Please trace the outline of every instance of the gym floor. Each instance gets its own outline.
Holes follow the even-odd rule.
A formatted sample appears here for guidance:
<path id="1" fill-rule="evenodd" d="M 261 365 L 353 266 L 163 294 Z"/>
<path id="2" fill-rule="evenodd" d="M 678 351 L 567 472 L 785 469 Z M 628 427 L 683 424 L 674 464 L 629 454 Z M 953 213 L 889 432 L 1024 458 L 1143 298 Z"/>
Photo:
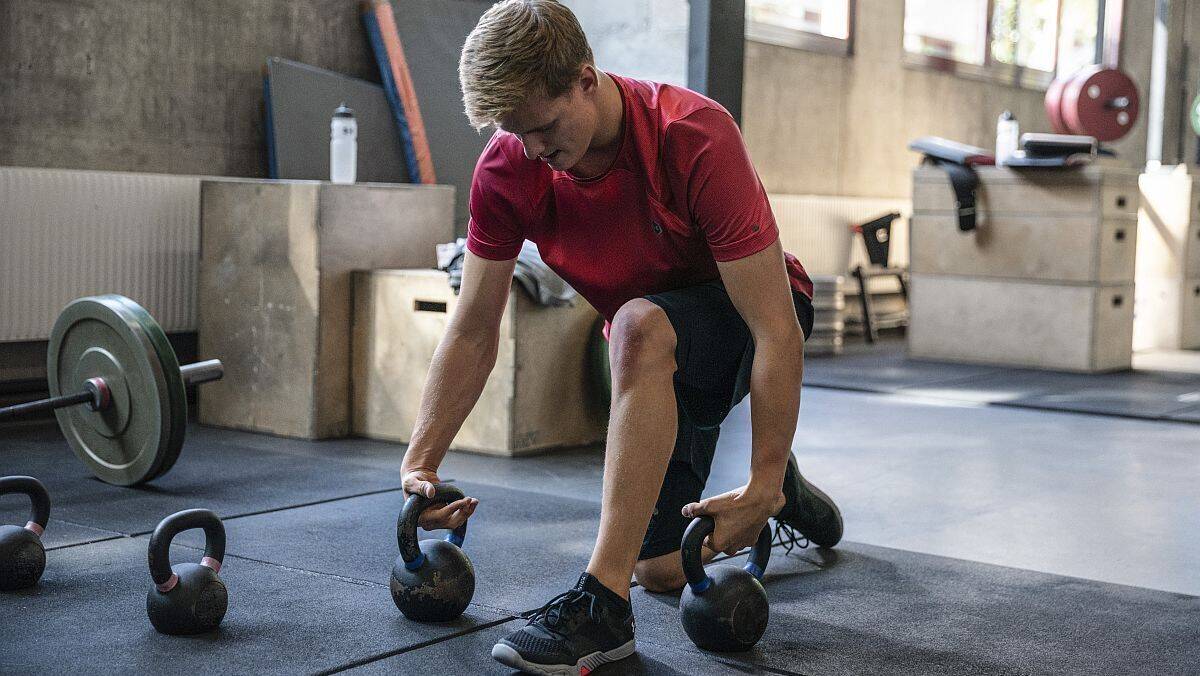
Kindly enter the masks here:
<path id="1" fill-rule="evenodd" d="M 1200 491 L 1200 429 L 1194 423 L 1015 408 L 906 392 L 866 393 L 807 387 L 793 449 L 807 475 L 839 501 L 846 523 L 845 541 L 833 551 L 775 549 L 765 581 L 772 608 L 767 634 L 754 650 L 741 654 L 707 654 L 690 644 L 678 622 L 677 597 L 632 591 L 638 622 L 638 655 L 593 673 L 937 674 L 1200 673 Z M 482 502 L 465 539 L 479 582 L 466 616 L 450 624 L 422 625 L 405 620 L 392 604 L 386 581 L 396 553 L 393 524 L 401 503 L 397 471 L 402 446 L 367 440 L 304 442 L 191 425 L 182 457 L 171 473 L 139 489 L 118 488 L 99 482 L 73 457 L 56 426 L 47 422 L 8 426 L 0 454 L 0 475 L 31 474 L 44 480 L 53 501 L 45 575 L 33 589 L 0 595 L 0 673 L 375 673 L 435 670 L 441 673 L 506 673 L 488 654 L 493 641 L 523 622 L 516 617 L 571 585 L 588 560 L 598 517 L 602 452 L 592 448 L 517 460 L 451 453 L 441 473 Z M 182 639 L 155 633 L 145 615 L 147 535 L 166 514 L 193 506 L 212 509 L 224 518 L 229 544 L 221 576 L 229 587 L 230 609 L 217 633 Z M 725 423 L 709 492 L 721 492 L 744 482 L 750 434 L 748 405 L 742 404 Z M 203 535 L 193 530 L 176 538 L 173 561 L 199 560 Z M 0 502 L 0 522 L 23 522 L 28 503 L 10 497 Z"/>

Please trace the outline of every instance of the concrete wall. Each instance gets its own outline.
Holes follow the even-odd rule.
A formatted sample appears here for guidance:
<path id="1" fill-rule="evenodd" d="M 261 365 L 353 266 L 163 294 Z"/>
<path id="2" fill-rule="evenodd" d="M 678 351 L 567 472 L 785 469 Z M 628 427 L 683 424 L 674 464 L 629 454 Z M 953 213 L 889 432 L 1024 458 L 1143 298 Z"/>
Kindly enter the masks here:
<path id="1" fill-rule="evenodd" d="M 906 148 L 911 139 L 926 135 L 936 135 L 987 148 L 994 147 L 996 118 L 1005 109 L 1013 110 L 1024 131 L 1050 131 L 1043 107 L 1044 92 L 983 81 L 902 65 L 903 0 L 859 0 L 853 57 L 834 56 L 752 42 L 747 47 L 743 132 L 764 184 L 771 192 L 903 197 L 910 192 L 910 170 L 920 157 Z M 1154 3 L 1127 1 L 1121 66 L 1135 78 L 1144 96 L 1148 93 Z M 1145 115 L 1131 134 L 1114 146 L 1129 166 L 1141 167 L 1145 159 Z"/>
<path id="2" fill-rule="evenodd" d="M 260 66 L 274 54 L 377 82 L 378 77 L 362 31 L 355 0 L 209 0 L 203 3 L 168 0 L 5 0 L 0 3 L 0 139 L 0 164 L 241 176 L 265 176 Z M 933 134 L 991 148 L 997 114 L 1007 107 L 1015 112 L 1025 131 L 1048 131 L 1042 106 L 1043 93 L 904 66 L 901 62 L 903 0 L 858 0 L 854 56 L 835 56 L 751 42 L 746 53 L 743 131 L 764 183 L 770 191 L 903 197 L 909 193 L 909 170 L 919 158 L 905 148 L 912 137 Z M 688 0 L 566 0 L 583 22 L 601 67 L 632 76 L 677 83 L 686 81 Z M 1126 0 L 1123 64 L 1147 94 L 1154 3 Z M 1130 166 L 1142 166 L 1145 154 L 1145 120 L 1116 147 Z M 1180 20 L 1200 36 L 1200 1 L 1192 0 Z M 1195 58 L 1174 72 L 1187 71 L 1189 84 L 1197 81 Z M 1188 151 L 1194 156 L 1196 140 L 1189 134 Z"/>
<path id="3" fill-rule="evenodd" d="M 636 78 L 676 84 L 686 84 L 688 11 L 688 0 L 679 0 L 562 0 L 576 15 L 588 36 L 598 66 L 603 69 Z"/>
<path id="4" fill-rule="evenodd" d="M 0 165 L 264 177 L 266 169 L 262 114 L 262 66 L 268 56 L 280 56 L 378 82 L 378 77 L 360 22 L 356 0 L 206 0 L 199 2 L 173 0 L 3 0 L 0 9 Z"/>

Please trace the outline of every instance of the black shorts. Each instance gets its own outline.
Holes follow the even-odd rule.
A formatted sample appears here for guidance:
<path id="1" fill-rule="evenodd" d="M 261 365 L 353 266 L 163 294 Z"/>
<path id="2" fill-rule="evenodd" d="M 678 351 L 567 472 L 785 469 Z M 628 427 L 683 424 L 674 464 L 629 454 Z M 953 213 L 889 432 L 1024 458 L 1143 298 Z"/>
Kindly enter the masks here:
<path id="1" fill-rule="evenodd" d="M 722 422 L 730 411 L 748 394 L 755 346 L 748 327 L 736 309 L 720 280 L 644 297 L 665 311 L 676 333 L 677 341 L 674 383 L 678 413 L 678 430 L 676 443 L 638 559 L 647 559 L 677 551 L 689 520 L 681 515 L 682 506 L 700 500 L 709 474 Z M 800 325 L 807 340 L 813 328 L 814 314 L 811 300 L 793 290 L 793 298 Z"/>

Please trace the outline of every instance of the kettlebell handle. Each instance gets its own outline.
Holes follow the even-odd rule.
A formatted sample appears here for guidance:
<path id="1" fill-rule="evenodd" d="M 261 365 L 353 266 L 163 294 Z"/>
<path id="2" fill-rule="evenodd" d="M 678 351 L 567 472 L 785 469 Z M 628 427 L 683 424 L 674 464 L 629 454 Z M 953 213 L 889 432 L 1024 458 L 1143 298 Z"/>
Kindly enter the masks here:
<path id="1" fill-rule="evenodd" d="M 159 523 L 151 537 L 148 548 L 148 559 L 151 576 L 159 591 L 165 593 L 174 588 L 178 580 L 171 567 L 169 552 L 170 546 L 175 536 L 184 531 L 196 528 L 202 528 L 206 535 L 204 556 L 199 564 L 210 568 L 215 572 L 219 572 L 222 564 L 226 546 L 226 536 L 223 524 L 215 513 L 206 509 L 189 509 L 172 514 Z"/>
<path id="2" fill-rule="evenodd" d="M 708 590 L 713 582 L 704 569 L 701 551 L 704 539 L 715 531 L 715 522 L 712 516 L 701 516 L 695 518 L 689 525 L 684 534 L 681 546 L 682 567 L 689 585 L 694 593 L 701 594 Z M 771 546 L 771 530 L 768 523 L 763 528 L 750 554 L 749 561 L 742 567 L 760 581 L 763 576 L 770 556 Z"/>
<path id="3" fill-rule="evenodd" d="M 0 495 L 9 494 L 25 494 L 31 499 L 31 515 L 24 527 L 40 537 L 47 526 L 50 512 L 50 500 L 48 492 L 42 483 L 34 477 L 28 476 L 10 476 L 0 478 Z"/>
<path id="4" fill-rule="evenodd" d="M 399 515 L 397 523 L 397 541 L 401 556 L 408 570 L 416 570 L 425 564 L 425 558 L 419 547 L 417 535 L 418 520 L 421 513 L 429 507 L 438 504 L 447 504 L 466 497 L 461 489 L 449 484 L 440 483 L 435 486 L 435 496 L 431 498 L 418 494 L 409 494 Z M 447 541 L 461 548 L 464 541 L 467 527 L 465 522 L 445 537 Z"/>

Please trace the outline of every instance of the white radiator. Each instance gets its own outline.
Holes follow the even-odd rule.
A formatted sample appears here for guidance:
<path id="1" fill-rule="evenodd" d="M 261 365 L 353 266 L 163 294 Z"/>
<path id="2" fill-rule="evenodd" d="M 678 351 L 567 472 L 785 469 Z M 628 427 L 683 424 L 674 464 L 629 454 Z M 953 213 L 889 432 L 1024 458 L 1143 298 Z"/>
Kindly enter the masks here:
<path id="1" fill-rule="evenodd" d="M 173 175 L 0 167 L 0 342 L 45 340 L 59 311 L 76 297 L 104 293 L 120 293 L 145 306 L 166 331 L 194 331 L 196 327 L 196 289 L 199 255 L 199 177 Z"/>
<path id="2" fill-rule="evenodd" d="M 843 196 L 772 194 L 769 198 L 780 232 L 780 238 L 784 249 L 795 255 L 810 274 L 832 275 L 844 274 L 855 265 L 867 263 L 866 251 L 859 237 L 851 232 L 850 227 L 891 212 L 901 212 L 901 218 L 893 222 L 891 234 L 890 264 L 897 266 L 908 265 L 908 218 L 911 214 L 911 200 L 905 199 Z"/>

